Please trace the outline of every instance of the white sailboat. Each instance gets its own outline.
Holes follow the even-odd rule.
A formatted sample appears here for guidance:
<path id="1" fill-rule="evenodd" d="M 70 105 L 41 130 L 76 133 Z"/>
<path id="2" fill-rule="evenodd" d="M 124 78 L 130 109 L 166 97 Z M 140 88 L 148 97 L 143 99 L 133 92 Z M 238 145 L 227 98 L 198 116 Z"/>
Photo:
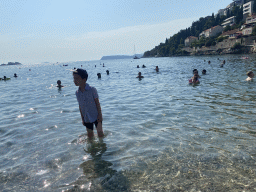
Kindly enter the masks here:
<path id="1" fill-rule="evenodd" d="M 134 58 L 132 59 L 140 59 L 140 58 L 136 56 L 135 45 L 134 46 Z"/>

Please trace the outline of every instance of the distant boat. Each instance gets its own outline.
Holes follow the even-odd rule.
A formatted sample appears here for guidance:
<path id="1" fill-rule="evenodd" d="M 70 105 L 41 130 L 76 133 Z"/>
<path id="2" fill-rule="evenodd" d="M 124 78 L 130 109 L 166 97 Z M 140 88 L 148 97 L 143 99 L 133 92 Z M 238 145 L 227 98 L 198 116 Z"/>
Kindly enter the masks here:
<path id="1" fill-rule="evenodd" d="M 134 55 L 135 55 L 133 59 L 140 59 L 140 58 L 136 56 L 135 45 L 134 46 Z"/>

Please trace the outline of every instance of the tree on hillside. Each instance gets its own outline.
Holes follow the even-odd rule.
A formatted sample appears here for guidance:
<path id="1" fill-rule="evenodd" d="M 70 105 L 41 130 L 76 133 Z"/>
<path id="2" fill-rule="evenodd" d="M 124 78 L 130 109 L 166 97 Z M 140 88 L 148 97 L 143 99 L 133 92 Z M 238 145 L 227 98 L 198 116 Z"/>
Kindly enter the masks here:
<path id="1" fill-rule="evenodd" d="M 231 16 L 230 11 L 228 8 L 227 13 L 227 17 L 225 18 L 229 18 Z"/>
<path id="2" fill-rule="evenodd" d="M 205 30 L 210 28 L 214 26 L 215 26 L 216 22 L 215 21 L 214 15 L 213 13 L 213 17 L 209 18 L 206 22 L 204 26 Z"/>
<path id="3" fill-rule="evenodd" d="M 254 26 L 252 31 L 252 35 L 256 36 L 256 26 Z"/>
<path id="4" fill-rule="evenodd" d="M 209 39 L 205 42 L 205 46 L 208 47 L 212 45 L 214 41 L 213 39 Z"/>
<path id="5" fill-rule="evenodd" d="M 221 23 L 221 19 L 219 14 L 218 13 L 215 19 L 215 24 L 217 25 Z"/>
<path id="6" fill-rule="evenodd" d="M 228 16 L 222 15 L 220 18 L 220 23 L 222 23 L 227 17 Z"/>
<path id="7" fill-rule="evenodd" d="M 239 43 L 235 43 L 232 47 L 231 49 L 234 51 L 238 52 L 237 53 L 241 52 L 242 45 Z"/>
<path id="8" fill-rule="evenodd" d="M 191 36 L 195 36 L 195 26 L 194 28 L 192 24 L 192 27 L 190 29 Z"/>
<path id="9" fill-rule="evenodd" d="M 180 40 L 180 45 L 183 45 L 184 43 L 184 41 L 182 37 Z"/>
<path id="10" fill-rule="evenodd" d="M 175 52 L 175 48 L 171 47 L 169 51 L 170 56 L 171 55 L 175 55 L 176 51 Z"/>
<path id="11" fill-rule="evenodd" d="M 243 20 L 243 7 L 241 6 L 242 7 L 236 6 L 235 5 L 232 9 L 231 14 L 233 16 L 235 16 L 235 23 L 238 24 Z"/>
<path id="12" fill-rule="evenodd" d="M 224 32 L 231 30 L 231 26 L 229 25 L 225 27 L 223 31 Z"/>
<path id="13" fill-rule="evenodd" d="M 253 8 L 253 13 L 256 13 L 256 1 L 254 1 Z"/>

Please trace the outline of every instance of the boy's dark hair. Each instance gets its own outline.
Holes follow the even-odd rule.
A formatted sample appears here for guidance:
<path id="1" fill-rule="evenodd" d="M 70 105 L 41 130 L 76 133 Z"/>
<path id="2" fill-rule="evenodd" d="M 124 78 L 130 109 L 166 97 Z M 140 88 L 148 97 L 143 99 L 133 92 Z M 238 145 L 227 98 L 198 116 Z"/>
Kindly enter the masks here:
<path id="1" fill-rule="evenodd" d="M 247 74 L 247 76 L 249 76 L 254 72 L 251 71 L 249 71 L 245 74 Z"/>
<path id="2" fill-rule="evenodd" d="M 73 76 L 75 74 L 79 75 L 82 79 L 86 79 L 87 81 L 88 77 L 88 74 L 86 70 L 78 68 L 78 70 L 77 68 L 74 72 L 73 70 Z"/>

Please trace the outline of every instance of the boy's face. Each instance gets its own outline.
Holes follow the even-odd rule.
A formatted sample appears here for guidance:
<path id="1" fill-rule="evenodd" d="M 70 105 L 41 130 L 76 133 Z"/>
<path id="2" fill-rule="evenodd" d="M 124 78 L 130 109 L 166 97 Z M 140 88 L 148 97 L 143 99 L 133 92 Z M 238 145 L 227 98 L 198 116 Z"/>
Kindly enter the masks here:
<path id="1" fill-rule="evenodd" d="M 76 74 L 73 74 L 74 82 L 75 85 L 78 86 L 85 84 L 86 80 L 87 79 L 82 79 L 80 75 Z"/>
<path id="2" fill-rule="evenodd" d="M 253 78 L 254 77 L 254 73 L 252 72 L 249 77 Z"/>

